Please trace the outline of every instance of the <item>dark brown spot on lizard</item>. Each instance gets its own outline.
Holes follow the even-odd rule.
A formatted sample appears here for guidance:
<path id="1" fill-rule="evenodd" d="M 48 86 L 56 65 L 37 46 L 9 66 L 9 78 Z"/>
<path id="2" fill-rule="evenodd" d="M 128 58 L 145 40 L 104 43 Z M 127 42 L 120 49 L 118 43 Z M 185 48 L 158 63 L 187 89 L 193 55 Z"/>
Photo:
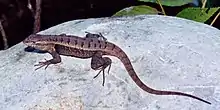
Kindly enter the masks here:
<path id="1" fill-rule="evenodd" d="M 88 48 L 92 47 L 91 46 L 90 42 L 88 42 Z"/>
<path id="2" fill-rule="evenodd" d="M 115 46 L 113 43 L 111 51 L 112 50 L 114 50 L 116 46 Z"/>
<path id="3" fill-rule="evenodd" d="M 84 42 L 81 42 L 81 48 L 84 46 Z"/>
<path id="4" fill-rule="evenodd" d="M 74 44 L 77 45 L 78 43 L 78 41 L 76 40 L 74 40 Z"/>
<path id="5" fill-rule="evenodd" d="M 60 38 L 60 42 L 62 43 L 63 42 L 63 38 L 61 36 Z"/>
<path id="6" fill-rule="evenodd" d="M 67 39 L 67 44 L 70 45 L 70 38 Z"/>

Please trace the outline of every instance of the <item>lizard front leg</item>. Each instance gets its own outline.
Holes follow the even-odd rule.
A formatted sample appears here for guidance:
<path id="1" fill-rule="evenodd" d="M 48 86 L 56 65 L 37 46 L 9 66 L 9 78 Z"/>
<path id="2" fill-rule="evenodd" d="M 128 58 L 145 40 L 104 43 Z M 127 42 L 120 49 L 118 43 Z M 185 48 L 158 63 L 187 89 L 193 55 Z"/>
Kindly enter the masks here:
<path id="1" fill-rule="evenodd" d="M 53 47 L 52 47 L 47 50 L 50 54 L 51 54 L 53 58 L 49 60 L 47 60 L 43 62 L 40 62 L 37 64 L 33 66 L 40 66 L 34 70 L 36 70 L 42 68 L 44 66 L 45 66 L 45 70 L 50 64 L 56 64 L 61 62 L 61 58 L 59 54 L 57 53 Z"/>
<path id="2" fill-rule="evenodd" d="M 102 57 L 101 53 L 97 52 L 99 53 L 97 53 L 92 57 L 91 64 L 91 68 L 95 70 L 100 70 L 97 75 L 94 76 L 95 79 L 102 71 L 103 73 L 103 81 L 102 85 L 104 86 L 105 80 L 105 72 L 104 72 L 107 67 L 110 67 L 108 69 L 108 73 L 109 73 L 111 66 L 112 61 L 111 60 L 109 57 Z"/>

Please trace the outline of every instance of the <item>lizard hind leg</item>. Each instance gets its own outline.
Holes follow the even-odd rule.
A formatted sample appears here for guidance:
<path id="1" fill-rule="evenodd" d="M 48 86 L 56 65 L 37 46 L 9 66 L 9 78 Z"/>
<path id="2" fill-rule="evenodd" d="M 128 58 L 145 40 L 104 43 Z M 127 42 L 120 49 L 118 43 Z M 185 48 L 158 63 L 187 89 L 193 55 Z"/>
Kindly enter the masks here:
<path id="1" fill-rule="evenodd" d="M 109 67 L 108 70 L 108 75 L 111 67 L 112 60 L 111 62 L 111 59 L 108 57 L 94 56 L 92 58 L 91 64 L 91 68 L 95 70 L 100 70 L 97 75 L 94 76 L 95 79 L 102 71 L 103 75 L 103 81 L 102 85 L 104 86 L 105 80 L 105 70 L 108 66 Z"/>
<path id="2" fill-rule="evenodd" d="M 104 41 L 107 41 L 107 37 L 106 39 L 101 33 L 97 34 L 94 34 L 89 32 L 85 32 L 86 34 L 86 36 L 84 37 L 89 38 L 96 39 Z"/>

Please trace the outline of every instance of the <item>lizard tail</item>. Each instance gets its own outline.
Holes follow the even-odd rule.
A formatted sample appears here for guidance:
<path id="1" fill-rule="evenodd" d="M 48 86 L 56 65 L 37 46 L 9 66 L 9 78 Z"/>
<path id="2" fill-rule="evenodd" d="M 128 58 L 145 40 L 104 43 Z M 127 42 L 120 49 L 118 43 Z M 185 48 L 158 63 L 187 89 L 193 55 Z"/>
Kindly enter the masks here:
<path id="1" fill-rule="evenodd" d="M 157 95 L 174 95 L 185 96 L 193 98 L 199 100 L 208 104 L 212 104 L 211 103 L 198 97 L 188 94 L 180 92 L 170 91 L 155 90 L 155 89 L 149 87 L 143 83 L 137 75 L 128 57 L 124 51 L 118 47 L 116 46 L 113 53 L 114 55 L 112 56 L 115 56 L 119 58 L 124 65 L 124 66 L 126 69 L 128 73 L 132 79 L 140 88 L 149 93 Z"/>

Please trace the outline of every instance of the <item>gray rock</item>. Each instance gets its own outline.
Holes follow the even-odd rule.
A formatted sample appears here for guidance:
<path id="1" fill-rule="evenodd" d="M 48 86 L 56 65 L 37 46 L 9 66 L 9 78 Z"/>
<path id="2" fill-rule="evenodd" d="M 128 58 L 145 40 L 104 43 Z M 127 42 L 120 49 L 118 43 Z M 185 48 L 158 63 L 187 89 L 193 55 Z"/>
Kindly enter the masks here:
<path id="1" fill-rule="evenodd" d="M 131 110 L 198 110 L 220 110 L 220 104 L 220 31 L 208 25 L 188 20 L 173 17 L 161 16 L 147 15 L 141 16 L 118 18 L 104 18 L 96 19 L 76 20 L 63 23 L 41 32 L 39 34 L 61 34 L 63 33 L 72 35 L 85 36 L 85 31 L 96 33 L 101 32 L 109 41 L 114 43 L 121 47 L 128 55 L 138 75 L 145 84 L 153 88 L 161 90 L 168 90 L 179 91 L 189 93 L 200 97 L 211 102 L 212 106 L 191 98 L 179 96 L 161 96 L 149 94 L 138 87 L 131 79 L 120 61 L 116 57 L 111 57 L 113 62 L 110 74 L 106 74 L 106 82 L 104 88 L 102 85 L 102 76 L 92 79 L 98 73 L 90 68 L 90 59 L 79 59 L 65 56 L 61 56 L 63 62 L 58 64 L 49 66 L 46 70 L 42 68 L 36 71 L 34 65 L 45 59 L 50 59 L 51 57 L 48 53 L 44 54 L 34 53 L 24 51 L 25 45 L 21 43 L 4 51 L 0 51 L 0 110 L 58 110 L 62 109 L 67 110 L 74 109 L 76 110 L 81 109 L 86 110 L 90 109 L 95 110 L 122 110 L 126 109 Z"/>

